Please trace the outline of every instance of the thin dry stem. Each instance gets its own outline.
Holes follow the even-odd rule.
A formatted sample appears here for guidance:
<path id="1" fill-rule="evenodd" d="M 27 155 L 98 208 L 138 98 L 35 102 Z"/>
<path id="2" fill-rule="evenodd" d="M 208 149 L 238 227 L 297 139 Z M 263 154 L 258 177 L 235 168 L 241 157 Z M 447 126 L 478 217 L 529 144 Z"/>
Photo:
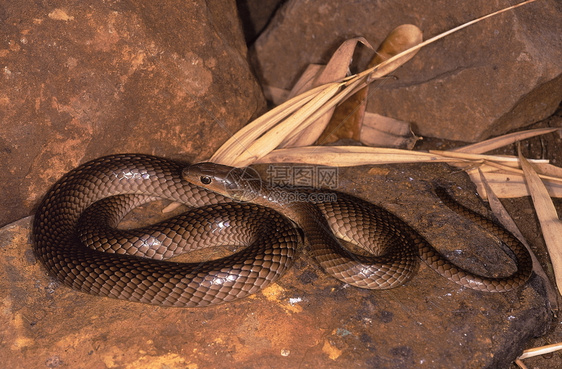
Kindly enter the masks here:
<path id="1" fill-rule="evenodd" d="M 533 348 L 529 349 L 523 351 L 523 354 L 517 359 L 524 359 L 537 356 L 546 354 L 562 350 L 562 342 L 559 342 L 559 343 L 543 346 Z"/>

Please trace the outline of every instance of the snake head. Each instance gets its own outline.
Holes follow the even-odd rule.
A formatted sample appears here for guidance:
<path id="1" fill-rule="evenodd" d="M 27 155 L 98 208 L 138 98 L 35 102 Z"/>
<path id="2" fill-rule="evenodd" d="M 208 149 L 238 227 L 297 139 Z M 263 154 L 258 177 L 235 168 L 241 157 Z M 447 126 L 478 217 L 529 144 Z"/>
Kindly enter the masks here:
<path id="1" fill-rule="evenodd" d="M 261 179 L 258 173 L 252 168 L 234 168 L 229 166 L 206 162 L 191 165 L 185 168 L 182 173 L 182 177 L 190 183 L 239 201 L 252 201 L 261 191 Z"/>

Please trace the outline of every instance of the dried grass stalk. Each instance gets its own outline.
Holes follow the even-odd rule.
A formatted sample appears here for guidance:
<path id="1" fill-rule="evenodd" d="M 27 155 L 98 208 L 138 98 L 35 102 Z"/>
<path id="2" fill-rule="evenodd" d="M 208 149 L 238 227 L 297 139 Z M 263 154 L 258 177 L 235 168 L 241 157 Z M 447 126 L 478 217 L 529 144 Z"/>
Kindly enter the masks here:
<path id="1" fill-rule="evenodd" d="M 562 132 L 561 128 L 540 128 L 538 129 L 528 130 L 504 135 L 466 146 L 450 150 L 454 152 L 471 153 L 478 154 L 490 151 L 525 139 L 557 131 L 558 130 Z"/>
<path id="2" fill-rule="evenodd" d="M 420 162 L 450 162 L 458 160 L 429 153 L 396 149 L 355 146 L 308 146 L 299 148 L 281 149 L 275 150 L 266 156 L 256 161 L 256 163 L 303 163 L 319 165 L 335 166 L 339 167 L 365 165 L 374 163 L 381 164 L 407 163 Z"/>
<path id="3" fill-rule="evenodd" d="M 559 343 L 543 346 L 530 349 L 526 350 L 523 351 L 523 354 L 517 359 L 524 359 L 537 356 L 546 354 L 562 350 L 562 342 L 559 342 Z"/>
<path id="4" fill-rule="evenodd" d="M 546 188 L 533 167 L 533 164 L 523 157 L 519 150 L 519 157 L 521 161 L 521 165 L 525 175 L 527 183 L 540 224 L 542 232 L 550 257 L 553 267 L 558 290 L 562 295 L 562 239 L 559 234 L 562 234 L 562 223 L 558 217 L 557 212 Z"/>

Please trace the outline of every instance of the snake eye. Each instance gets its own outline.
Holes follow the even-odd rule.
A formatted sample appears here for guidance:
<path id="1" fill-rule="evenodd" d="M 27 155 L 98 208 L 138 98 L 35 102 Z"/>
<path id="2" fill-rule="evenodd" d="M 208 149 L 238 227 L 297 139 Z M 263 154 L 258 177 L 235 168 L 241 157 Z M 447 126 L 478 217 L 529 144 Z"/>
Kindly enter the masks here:
<path id="1" fill-rule="evenodd" d="M 201 183 L 205 185 L 207 185 L 211 183 L 212 182 L 211 177 L 207 176 L 201 176 L 200 179 Z"/>

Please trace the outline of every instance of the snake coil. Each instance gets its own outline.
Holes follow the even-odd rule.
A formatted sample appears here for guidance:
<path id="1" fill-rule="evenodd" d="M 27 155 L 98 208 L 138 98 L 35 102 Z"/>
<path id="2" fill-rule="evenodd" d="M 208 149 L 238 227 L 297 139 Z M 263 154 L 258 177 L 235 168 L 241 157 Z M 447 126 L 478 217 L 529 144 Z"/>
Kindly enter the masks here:
<path id="1" fill-rule="evenodd" d="M 363 288 L 393 288 L 412 278 L 417 269 L 419 258 L 440 274 L 461 285 L 483 291 L 498 292 L 515 288 L 525 283 L 531 272 L 531 259 L 525 247 L 505 230 L 483 217 L 453 202 L 448 204 L 502 239 L 513 252 L 518 269 L 509 277 L 491 278 L 474 275 L 449 262 L 416 232 L 398 218 L 384 209 L 352 196 L 337 192 L 337 201 L 312 204 L 308 202 L 278 203 L 263 202 L 271 193 L 254 194 L 258 204 L 237 203 L 205 188 L 218 184 L 224 186 L 228 174 L 238 173 L 230 167 L 211 165 L 217 174 L 207 183 L 209 163 L 189 166 L 187 182 L 185 165 L 171 160 L 140 154 L 121 154 L 107 156 L 85 163 L 63 176 L 45 196 L 36 213 L 33 226 L 34 250 L 38 258 L 51 274 L 67 286 L 91 294 L 167 306 L 200 307 L 235 300 L 256 292 L 281 276 L 295 258 L 301 242 L 301 235 L 292 222 L 303 230 L 312 255 L 328 273 L 345 282 Z M 200 208 L 142 230 L 130 230 L 126 240 L 113 229 L 122 215 L 137 204 L 155 198 L 163 198 Z M 164 260 L 180 253 L 214 244 L 229 244 L 250 245 L 229 257 L 203 263 L 177 263 Z M 338 238 L 356 243 L 368 249 L 375 256 L 364 256 L 350 253 L 339 245 Z"/>

